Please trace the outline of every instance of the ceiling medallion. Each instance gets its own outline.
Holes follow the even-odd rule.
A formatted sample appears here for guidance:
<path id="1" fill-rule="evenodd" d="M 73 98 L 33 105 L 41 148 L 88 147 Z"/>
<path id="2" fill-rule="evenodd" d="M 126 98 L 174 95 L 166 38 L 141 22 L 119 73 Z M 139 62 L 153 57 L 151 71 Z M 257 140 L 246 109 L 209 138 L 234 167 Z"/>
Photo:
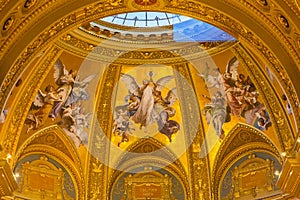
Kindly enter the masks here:
<path id="1" fill-rule="evenodd" d="M 135 3 L 141 6 L 150 6 L 155 4 L 156 2 L 157 4 L 157 0 L 135 0 Z"/>
<path id="2" fill-rule="evenodd" d="M 130 9 L 139 10 L 139 11 L 144 10 L 156 9 L 160 9 L 166 6 L 167 4 L 167 0 L 125 0 L 124 5 L 127 5 Z"/>

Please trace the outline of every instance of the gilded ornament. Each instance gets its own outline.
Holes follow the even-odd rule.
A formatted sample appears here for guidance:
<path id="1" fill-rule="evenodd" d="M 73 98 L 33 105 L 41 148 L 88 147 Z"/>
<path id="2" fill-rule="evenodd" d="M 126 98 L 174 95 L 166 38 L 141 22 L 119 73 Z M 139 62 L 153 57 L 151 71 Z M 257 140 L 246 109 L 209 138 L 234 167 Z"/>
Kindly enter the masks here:
<path id="1" fill-rule="evenodd" d="M 260 80 L 260 84 L 254 84 L 260 86 L 259 93 L 263 96 L 264 102 L 268 110 L 271 111 L 270 116 L 271 114 L 271 119 L 273 119 L 276 123 L 273 124 L 277 135 L 279 139 L 282 149 L 289 149 L 289 147 L 285 145 L 288 144 L 282 140 L 282 134 L 288 134 L 290 138 L 294 138 L 292 128 L 287 121 L 288 119 L 284 116 L 281 114 L 285 111 L 283 111 L 279 108 L 283 108 L 279 105 L 279 102 L 274 98 L 272 97 L 276 96 L 273 92 L 269 87 L 266 80 L 262 79 L 263 75 L 258 71 L 256 67 L 254 67 L 254 64 L 252 60 L 240 47 L 236 46 L 235 49 L 236 53 L 240 56 L 246 65 L 247 68 L 246 68 L 250 76 L 253 76 L 253 81 Z M 287 83 L 287 81 L 284 82 Z"/>
<path id="2" fill-rule="evenodd" d="M 267 6 L 268 4 L 267 0 L 256 0 L 259 4 L 263 6 Z"/>
<path id="3" fill-rule="evenodd" d="M 109 0 L 110 5 L 115 7 L 120 6 L 122 5 L 123 1 L 124 0 Z"/>
<path id="4" fill-rule="evenodd" d="M 135 3 L 141 6 L 150 6 L 155 4 L 156 2 L 157 4 L 157 0 L 134 0 Z"/>
<path id="5" fill-rule="evenodd" d="M 36 0 L 26 0 L 24 4 L 24 8 L 27 9 L 29 9 L 34 6 L 34 4 L 38 1 Z"/>
<path id="6" fill-rule="evenodd" d="M 282 159 L 278 150 L 272 142 L 262 133 L 258 131 L 254 128 L 246 124 L 239 123 L 229 132 L 227 136 L 222 143 L 216 156 L 217 158 L 214 164 L 212 174 L 213 192 L 216 199 L 218 199 L 219 191 L 219 186 L 221 179 L 224 174 L 226 169 L 229 169 L 232 164 L 240 158 L 246 155 L 249 155 L 249 152 L 265 152 L 272 155 L 276 158 L 282 163 Z M 254 143 L 256 145 L 245 145 L 241 144 L 241 140 L 237 137 L 243 132 L 250 133 L 252 139 L 251 142 L 247 142 L 246 144 Z M 231 148 L 233 143 L 239 144 L 235 148 Z"/>
<path id="7" fill-rule="evenodd" d="M 288 21 L 287 18 L 282 15 L 279 15 L 278 18 L 279 21 L 282 26 L 286 28 L 289 28 L 290 26 Z"/>
<path id="8" fill-rule="evenodd" d="M 13 16 L 11 17 L 9 17 L 4 23 L 2 29 L 3 31 L 7 31 L 8 30 L 13 26 L 14 22 L 15 21 Z"/>

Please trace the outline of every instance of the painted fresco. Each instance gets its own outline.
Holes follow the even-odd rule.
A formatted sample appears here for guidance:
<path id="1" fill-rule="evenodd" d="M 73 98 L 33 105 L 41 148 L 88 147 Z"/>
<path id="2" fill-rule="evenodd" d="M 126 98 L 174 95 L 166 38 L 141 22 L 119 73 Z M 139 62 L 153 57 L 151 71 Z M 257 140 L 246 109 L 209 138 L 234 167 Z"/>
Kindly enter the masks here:
<path id="1" fill-rule="evenodd" d="M 89 122 L 91 119 L 91 113 L 85 111 L 85 109 L 81 103 L 90 99 L 90 95 L 87 90 L 88 85 L 96 76 L 95 74 L 91 74 L 83 78 L 80 77 L 78 71 L 74 69 L 69 69 L 59 60 L 57 60 L 54 66 L 53 80 L 54 84 L 52 82 L 43 89 L 39 89 L 37 94 L 33 102 L 29 113 L 26 118 L 25 123 L 27 126 L 27 132 L 38 129 L 44 125 L 47 120 L 55 121 L 72 139 L 77 147 L 81 144 L 87 145 L 88 141 L 88 134 L 86 130 L 89 126 Z"/>
<path id="2" fill-rule="evenodd" d="M 242 122 L 253 126 L 262 131 L 268 131 L 272 125 L 269 115 L 263 103 L 259 97 L 259 92 L 249 76 L 243 69 L 237 58 L 233 55 L 228 54 L 231 56 L 222 60 L 228 60 L 219 66 L 215 64 L 213 59 L 209 61 L 203 61 L 203 65 L 198 75 L 203 81 L 205 86 L 201 85 L 199 89 L 201 94 L 198 94 L 201 105 L 201 109 L 204 120 L 208 126 L 208 130 L 213 130 L 221 141 L 225 136 L 224 126 L 228 126 L 227 131 L 231 129 L 236 122 Z"/>
<path id="3" fill-rule="evenodd" d="M 135 137 L 154 137 L 158 132 L 168 138 L 168 142 L 172 142 L 174 135 L 181 129 L 180 122 L 175 118 L 180 116 L 180 112 L 178 112 L 178 100 L 172 68 L 154 66 L 156 67 L 143 67 L 130 70 L 132 71 L 125 72 L 126 68 L 125 67 L 120 77 L 119 86 L 117 93 L 117 101 L 114 110 L 114 123 L 112 132 L 114 136 L 119 138 L 117 144 L 119 146 L 123 143 L 129 142 L 130 136 Z M 163 68 L 165 70 L 159 70 Z"/>

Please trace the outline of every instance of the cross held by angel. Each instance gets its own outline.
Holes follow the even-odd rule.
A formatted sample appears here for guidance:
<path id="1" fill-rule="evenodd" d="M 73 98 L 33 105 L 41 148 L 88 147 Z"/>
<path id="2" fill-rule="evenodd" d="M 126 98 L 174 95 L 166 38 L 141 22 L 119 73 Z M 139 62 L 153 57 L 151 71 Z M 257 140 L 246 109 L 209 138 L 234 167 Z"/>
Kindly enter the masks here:
<path id="1" fill-rule="evenodd" d="M 116 109 L 123 109 L 131 119 L 134 123 L 139 124 L 141 129 L 144 127 L 144 132 L 147 132 L 147 127 L 153 123 L 157 123 L 161 133 L 165 134 L 166 130 L 172 131 L 171 135 L 179 130 L 179 124 L 176 122 L 169 123 L 169 117 L 175 116 L 175 110 L 171 108 L 176 101 L 177 101 L 176 88 L 169 90 L 165 98 L 162 95 L 162 91 L 167 83 L 175 77 L 171 76 L 165 76 L 154 82 L 153 77 L 156 75 L 151 71 L 148 73 L 149 79 L 144 79 L 141 85 L 138 84 L 135 78 L 128 74 L 121 74 L 121 79 L 125 83 L 129 93 L 129 101 L 124 104 L 126 105 L 118 106 L 117 105 Z M 167 126 L 173 126 L 171 127 L 165 127 Z"/>

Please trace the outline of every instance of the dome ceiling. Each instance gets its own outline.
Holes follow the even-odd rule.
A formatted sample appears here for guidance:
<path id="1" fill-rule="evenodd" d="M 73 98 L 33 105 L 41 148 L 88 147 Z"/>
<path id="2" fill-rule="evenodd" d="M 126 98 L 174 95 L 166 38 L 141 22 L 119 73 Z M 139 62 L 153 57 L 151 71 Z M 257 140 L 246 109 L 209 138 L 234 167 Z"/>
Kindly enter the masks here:
<path id="1" fill-rule="evenodd" d="M 220 12 L 209 12 L 210 8 L 203 9 L 202 5 L 195 8 L 204 20 L 216 22 L 217 26 L 234 34 L 232 26 L 236 27 L 240 41 L 224 31 L 204 22 L 176 14 L 167 13 L 168 9 L 156 8 L 163 12 L 132 12 L 126 8 L 127 13 L 119 14 L 123 1 L 95 4 L 67 19 L 64 23 L 56 23 L 57 29 L 43 32 L 48 37 L 62 33 L 37 54 L 34 50 L 25 52 L 35 56 L 21 71 L 18 82 L 7 98 L 1 116 L 0 126 L 5 134 L 3 138 L 10 138 L 13 159 L 12 163 L 20 183 L 24 178 L 22 161 L 31 163 L 30 169 L 34 169 L 36 161 L 53 165 L 53 171 L 68 173 L 67 181 L 59 183 L 65 188 L 78 185 L 75 192 L 69 191 L 69 196 L 102 199 L 100 188 L 103 188 L 104 197 L 111 191 L 121 194 L 113 199 L 121 199 L 127 180 L 137 180 L 136 174 L 147 171 L 146 176 L 152 176 L 151 171 L 162 168 L 156 177 L 163 177 L 168 181 L 174 178 L 180 192 L 172 192 L 179 199 L 191 199 L 188 195 L 193 194 L 195 199 L 205 199 L 213 193 L 216 198 L 229 199 L 234 196 L 247 195 L 256 184 L 256 180 L 251 176 L 251 187 L 244 190 L 237 186 L 239 176 L 246 177 L 255 162 L 264 168 L 255 177 L 267 177 L 259 182 L 259 186 L 265 193 L 253 194 L 258 196 L 271 195 L 279 190 L 274 185 L 282 168 L 281 164 L 293 144 L 290 138 L 298 128 L 293 101 L 277 73 L 266 59 L 245 47 L 244 33 L 260 45 L 260 39 L 256 40 L 248 27 L 238 26 Z M 115 3 L 120 4 L 110 17 L 100 18 L 94 14 L 106 9 L 106 5 L 115 8 Z M 63 27 L 90 15 L 95 17 L 83 20 L 68 30 Z M 148 2 L 159 2 L 134 0 L 130 5 L 148 6 Z M 182 8 L 173 1 L 166 7 Z M 232 193 L 231 188 L 240 189 L 239 193 Z M 35 183 L 33 188 L 43 187 Z M 25 183 L 25 187 L 32 183 Z M 85 190 L 90 193 L 85 195 Z"/>
<path id="2" fill-rule="evenodd" d="M 171 42 L 169 41 L 184 42 L 218 42 L 235 41 L 236 39 L 227 33 L 214 26 L 204 22 L 180 15 L 160 12 L 134 12 L 130 13 L 125 13 L 107 17 L 82 25 L 81 29 L 91 34 L 99 36 L 105 36 L 113 39 L 129 41 L 146 42 L 146 43 L 158 41 Z"/>
<path id="3" fill-rule="evenodd" d="M 124 26 L 135 27 L 148 27 L 167 26 L 177 24 L 191 19 L 191 18 L 184 16 L 175 14 L 158 12 L 134 12 L 130 13 L 125 13 L 112 16 L 106 17 L 100 20 Z"/>

